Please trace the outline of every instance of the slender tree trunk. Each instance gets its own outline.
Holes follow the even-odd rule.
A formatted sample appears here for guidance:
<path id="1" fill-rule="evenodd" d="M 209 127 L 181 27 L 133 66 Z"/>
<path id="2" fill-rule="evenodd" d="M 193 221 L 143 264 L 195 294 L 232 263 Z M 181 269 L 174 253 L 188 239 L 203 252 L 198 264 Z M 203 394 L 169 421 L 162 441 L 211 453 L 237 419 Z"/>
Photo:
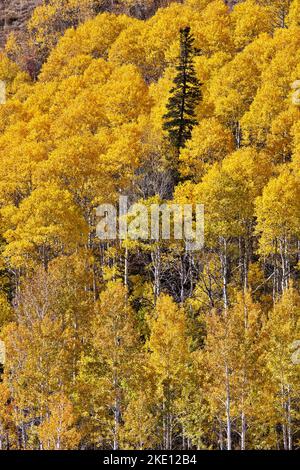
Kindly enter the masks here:
<path id="1" fill-rule="evenodd" d="M 126 245 L 125 249 L 124 264 L 124 284 L 128 289 L 128 249 Z"/>
<path id="2" fill-rule="evenodd" d="M 288 386 L 288 390 L 287 411 L 287 424 L 288 444 L 288 450 L 292 450 L 293 448 L 293 438 L 292 427 L 291 408 L 291 401 L 290 390 L 290 386 Z"/>
<path id="3" fill-rule="evenodd" d="M 238 150 L 241 146 L 242 135 L 241 131 L 241 127 L 239 122 L 236 122 L 235 129 L 235 137 L 236 147 Z"/>
<path id="4" fill-rule="evenodd" d="M 280 251 L 281 265 L 282 273 L 281 284 L 281 288 L 282 292 L 284 292 L 288 286 L 288 275 L 287 271 L 286 254 L 286 244 L 285 240 L 281 241 L 280 242 Z"/>
<path id="5" fill-rule="evenodd" d="M 21 427 L 22 439 L 22 447 L 25 451 L 27 448 L 27 439 L 26 434 L 25 425 L 22 421 Z"/>
<path id="6" fill-rule="evenodd" d="M 275 303 L 278 298 L 280 290 L 279 285 L 280 285 L 279 280 L 279 274 L 278 259 L 277 261 L 278 255 L 278 245 L 276 240 L 275 252 L 273 256 L 274 262 L 274 268 L 273 287 L 273 301 L 274 305 Z"/>
<path id="7" fill-rule="evenodd" d="M 113 450 L 118 450 L 119 448 L 119 431 L 120 413 L 121 415 L 120 408 L 120 403 L 118 387 L 118 378 L 116 370 L 114 372 L 114 376 L 113 381 L 115 397 L 114 398 L 114 419 L 113 440 Z"/>
<path id="8" fill-rule="evenodd" d="M 160 247 L 158 246 L 155 251 L 151 253 L 151 255 L 154 271 L 154 297 L 155 303 L 160 294 L 160 286 L 161 266 L 161 262 Z"/>
<path id="9" fill-rule="evenodd" d="M 246 417 L 244 411 L 242 411 L 241 418 L 241 450 L 246 450 Z"/>
<path id="10" fill-rule="evenodd" d="M 223 239 L 223 252 L 221 256 L 222 269 L 222 273 L 223 293 L 223 301 L 225 313 L 227 312 L 228 306 L 227 282 L 228 272 L 227 248 L 227 243 L 226 239 Z"/>
<path id="11" fill-rule="evenodd" d="M 224 445 L 223 432 L 222 421 L 223 420 L 219 419 L 219 446 L 221 451 L 225 450 L 224 449 Z"/>
<path id="12" fill-rule="evenodd" d="M 166 409 L 165 400 L 163 400 L 163 407 L 162 405 L 163 413 L 163 450 L 166 450 L 167 444 L 167 440 L 166 436 L 167 432 L 166 419 Z"/>
<path id="13" fill-rule="evenodd" d="M 229 377 L 229 373 L 228 366 L 226 363 L 225 370 L 226 390 L 226 412 L 227 432 L 227 450 L 231 450 L 232 446 L 231 433 L 231 418 L 230 414 L 231 408 L 231 403 Z"/>
<path id="14" fill-rule="evenodd" d="M 182 426 L 182 450 L 185 450 L 186 448 L 185 432 L 184 426 Z"/>
<path id="15" fill-rule="evenodd" d="M 282 430 L 283 440 L 283 444 L 284 450 L 288 450 L 287 430 L 286 421 L 286 409 L 285 394 L 285 390 L 283 384 L 281 387 L 282 411 L 283 410 Z"/>

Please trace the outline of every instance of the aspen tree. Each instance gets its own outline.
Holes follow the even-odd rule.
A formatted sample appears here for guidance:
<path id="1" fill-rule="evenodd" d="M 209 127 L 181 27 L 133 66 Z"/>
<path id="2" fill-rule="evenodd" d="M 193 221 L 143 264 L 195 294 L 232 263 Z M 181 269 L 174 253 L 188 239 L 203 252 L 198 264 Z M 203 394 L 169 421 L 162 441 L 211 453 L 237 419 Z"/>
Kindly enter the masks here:
<path id="1" fill-rule="evenodd" d="M 165 294 L 161 294 L 157 302 L 155 310 L 155 316 L 150 324 L 151 331 L 148 345 L 150 352 L 150 362 L 158 379 L 157 396 L 161 402 L 162 430 L 162 444 L 164 449 L 172 449 L 173 443 L 173 433 L 176 426 L 176 415 L 175 402 L 176 398 L 180 396 L 188 369 L 189 353 L 189 340 L 187 334 L 187 329 L 185 313 L 183 309 L 177 306 L 173 300 Z"/>

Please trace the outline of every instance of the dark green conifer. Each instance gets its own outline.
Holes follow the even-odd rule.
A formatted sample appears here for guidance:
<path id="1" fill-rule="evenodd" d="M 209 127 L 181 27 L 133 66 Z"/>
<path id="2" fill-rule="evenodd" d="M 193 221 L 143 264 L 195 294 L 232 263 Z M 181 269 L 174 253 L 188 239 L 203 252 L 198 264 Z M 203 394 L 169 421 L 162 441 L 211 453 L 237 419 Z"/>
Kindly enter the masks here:
<path id="1" fill-rule="evenodd" d="M 185 145 L 187 140 L 191 139 L 191 134 L 193 127 L 197 124 L 197 120 L 195 116 L 195 109 L 201 98 L 201 85 L 196 75 L 194 64 L 194 57 L 200 53 L 194 46 L 194 38 L 190 31 L 190 26 L 180 30 L 180 54 L 178 58 L 178 65 L 176 66 L 177 74 L 174 80 L 174 85 L 170 92 L 171 95 L 168 102 L 167 107 L 168 112 L 163 116 L 164 120 L 163 129 L 168 131 L 170 141 L 176 150 L 178 156 L 180 151 Z"/>

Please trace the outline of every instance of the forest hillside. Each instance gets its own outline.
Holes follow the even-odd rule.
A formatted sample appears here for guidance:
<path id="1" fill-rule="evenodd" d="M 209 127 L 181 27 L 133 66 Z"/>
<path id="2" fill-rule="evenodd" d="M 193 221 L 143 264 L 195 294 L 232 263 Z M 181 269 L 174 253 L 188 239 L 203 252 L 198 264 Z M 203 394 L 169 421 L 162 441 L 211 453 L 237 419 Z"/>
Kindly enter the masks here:
<path id="1" fill-rule="evenodd" d="M 6 99 L 0 103 L 0 355 L 0 449 L 299 449 L 300 237 L 300 0 L 245 0 L 231 9 L 221 0 L 187 0 L 164 6 L 147 18 L 91 10 L 88 0 L 54 0 L 34 11 L 23 35 L 11 34 L 0 56 L 0 79 L 6 85 Z M 117 206 L 121 196 L 147 207 L 192 204 L 204 204 L 204 248 L 190 251 L 186 239 L 134 238 L 99 239 L 97 209 L 101 204 Z"/>

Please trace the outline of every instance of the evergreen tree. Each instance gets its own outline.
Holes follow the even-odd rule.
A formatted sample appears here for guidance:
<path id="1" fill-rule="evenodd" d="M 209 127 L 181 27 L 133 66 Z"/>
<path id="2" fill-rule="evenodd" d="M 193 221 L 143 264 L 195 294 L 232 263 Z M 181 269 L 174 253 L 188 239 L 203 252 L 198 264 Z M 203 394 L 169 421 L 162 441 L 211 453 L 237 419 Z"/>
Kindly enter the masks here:
<path id="1" fill-rule="evenodd" d="M 170 91 L 170 97 L 167 106 L 167 113 L 163 116 L 164 120 L 163 129 L 168 131 L 170 141 L 178 154 L 185 145 L 186 141 L 190 139 L 193 127 L 197 124 L 197 120 L 195 116 L 195 109 L 201 98 L 200 83 L 197 78 L 194 66 L 194 58 L 199 52 L 194 46 L 194 38 L 190 31 L 190 26 L 180 30 L 180 54 L 178 60 L 178 65 L 176 66 L 177 74 L 174 80 L 174 86 Z"/>

